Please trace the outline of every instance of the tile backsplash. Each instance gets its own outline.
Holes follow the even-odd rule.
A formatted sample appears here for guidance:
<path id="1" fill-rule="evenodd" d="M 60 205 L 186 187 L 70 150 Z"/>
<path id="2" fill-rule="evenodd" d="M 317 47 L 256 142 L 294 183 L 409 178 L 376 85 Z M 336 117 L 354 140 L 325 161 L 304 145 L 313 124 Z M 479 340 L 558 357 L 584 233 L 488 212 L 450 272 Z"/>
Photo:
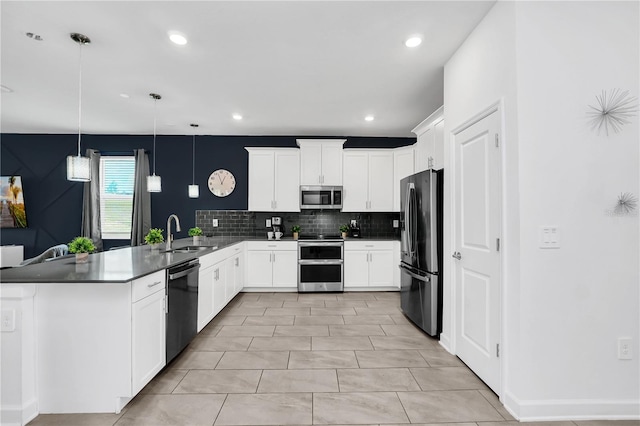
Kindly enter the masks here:
<path id="1" fill-rule="evenodd" d="M 196 226 L 200 227 L 206 236 L 231 236 L 264 237 L 268 230 L 266 226 L 266 220 L 274 216 L 282 217 L 283 227 L 285 236 L 291 236 L 291 226 L 300 225 L 302 234 L 338 234 L 340 225 L 349 223 L 353 219 L 358 220 L 363 238 L 399 238 L 399 230 L 393 227 L 393 221 L 400 218 L 399 213 L 349 213 L 337 211 L 330 211 L 310 210 L 299 212 L 254 212 L 234 210 L 196 210 Z M 218 219 L 218 227 L 213 227 L 212 223 L 213 219 Z"/>

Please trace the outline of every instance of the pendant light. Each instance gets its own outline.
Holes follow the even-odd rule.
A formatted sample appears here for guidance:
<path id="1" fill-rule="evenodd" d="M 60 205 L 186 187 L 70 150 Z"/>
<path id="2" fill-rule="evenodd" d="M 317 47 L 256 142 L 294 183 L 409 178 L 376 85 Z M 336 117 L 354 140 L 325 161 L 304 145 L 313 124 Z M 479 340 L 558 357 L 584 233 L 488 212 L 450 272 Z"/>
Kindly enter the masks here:
<path id="1" fill-rule="evenodd" d="M 192 142 L 192 184 L 188 186 L 188 192 L 189 198 L 199 198 L 199 185 L 195 184 L 195 132 L 199 124 L 190 124 L 194 131 Z"/>
<path id="2" fill-rule="evenodd" d="M 147 192 L 161 192 L 161 177 L 155 175 L 156 157 L 156 127 L 157 121 L 156 108 L 157 100 L 161 99 L 160 95 L 154 93 L 148 94 L 154 101 L 154 114 L 153 153 L 153 175 L 147 176 Z"/>
<path id="3" fill-rule="evenodd" d="M 91 162 L 89 158 L 81 156 L 81 132 L 82 90 L 82 46 L 90 43 L 90 39 L 86 36 L 78 33 L 71 33 L 70 36 L 72 40 L 79 44 L 79 49 L 80 53 L 79 58 L 79 72 L 78 119 L 78 152 L 77 156 L 67 156 L 67 181 L 89 182 L 91 179 Z"/>

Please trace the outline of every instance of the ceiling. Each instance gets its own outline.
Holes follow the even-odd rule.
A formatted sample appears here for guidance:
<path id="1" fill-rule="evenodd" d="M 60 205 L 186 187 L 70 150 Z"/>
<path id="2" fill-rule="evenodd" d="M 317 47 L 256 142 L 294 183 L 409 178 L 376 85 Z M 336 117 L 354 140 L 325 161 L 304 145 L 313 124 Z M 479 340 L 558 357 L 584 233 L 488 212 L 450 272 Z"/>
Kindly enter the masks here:
<path id="1" fill-rule="evenodd" d="M 148 95 L 154 91 L 162 96 L 156 106 L 158 134 L 193 134 L 188 123 L 199 123 L 198 134 L 229 135 L 361 136 L 410 137 L 412 128 L 443 104 L 443 66 L 491 7 L 495 1 L 183 1 L 2 1 L 0 5 L 1 23 L 1 84 L 13 91 L 1 91 L 1 129 L 3 133 L 78 133 L 78 83 L 80 48 L 69 36 L 72 31 L 88 35 L 92 43 L 82 48 L 82 132 L 96 134 L 152 134 L 155 102 Z M 168 40 L 168 31 L 179 31 L 189 39 L 183 47 Z M 425 39 L 417 48 L 406 48 L 403 41 L 416 33 Z M 39 35 L 42 40 L 26 37 L 27 32 Z M 376 118 L 371 122 L 363 120 L 369 113 Z M 232 114 L 242 114 L 243 120 L 233 120 Z"/>

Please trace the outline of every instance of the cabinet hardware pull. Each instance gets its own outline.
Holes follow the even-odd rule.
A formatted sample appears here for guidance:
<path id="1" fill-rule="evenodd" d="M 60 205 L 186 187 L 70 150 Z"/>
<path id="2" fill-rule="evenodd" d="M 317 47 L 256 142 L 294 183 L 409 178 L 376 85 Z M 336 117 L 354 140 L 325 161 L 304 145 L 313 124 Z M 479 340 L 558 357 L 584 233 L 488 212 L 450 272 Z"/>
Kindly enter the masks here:
<path id="1" fill-rule="evenodd" d="M 149 284 L 146 286 L 150 288 L 153 287 L 162 283 L 162 281 L 158 281 L 151 284 Z"/>

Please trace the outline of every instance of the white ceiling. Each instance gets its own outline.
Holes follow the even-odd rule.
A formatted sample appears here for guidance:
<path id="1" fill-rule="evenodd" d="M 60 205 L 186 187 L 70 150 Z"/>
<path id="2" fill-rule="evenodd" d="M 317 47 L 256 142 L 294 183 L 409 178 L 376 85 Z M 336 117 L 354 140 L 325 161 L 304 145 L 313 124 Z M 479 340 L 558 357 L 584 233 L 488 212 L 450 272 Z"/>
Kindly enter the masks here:
<path id="1" fill-rule="evenodd" d="M 189 123 L 200 123 L 199 134 L 224 135 L 367 136 L 412 137 L 410 130 L 443 103 L 443 65 L 493 5 L 494 1 L 287 1 L 67 1 L 2 1 L 0 5 L 1 21 L 1 83 L 14 91 L 1 93 L 1 130 L 5 133 L 76 133 L 78 125 L 78 90 L 79 46 L 68 37 L 72 31 L 90 36 L 92 43 L 82 49 L 82 133 L 107 134 L 152 134 L 154 107 L 148 93 L 155 92 L 163 96 L 157 104 L 158 134 L 191 134 Z M 182 47 L 169 42 L 167 31 L 180 31 L 188 37 L 188 44 Z M 421 34 L 425 41 L 415 49 L 404 47 L 404 40 L 414 34 Z M 27 31 L 42 36 L 42 42 L 26 36 Z M 244 120 L 232 120 L 232 113 L 242 113 Z M 373 122 L 364 122 L 367 113 L 376 116 Z"/>

